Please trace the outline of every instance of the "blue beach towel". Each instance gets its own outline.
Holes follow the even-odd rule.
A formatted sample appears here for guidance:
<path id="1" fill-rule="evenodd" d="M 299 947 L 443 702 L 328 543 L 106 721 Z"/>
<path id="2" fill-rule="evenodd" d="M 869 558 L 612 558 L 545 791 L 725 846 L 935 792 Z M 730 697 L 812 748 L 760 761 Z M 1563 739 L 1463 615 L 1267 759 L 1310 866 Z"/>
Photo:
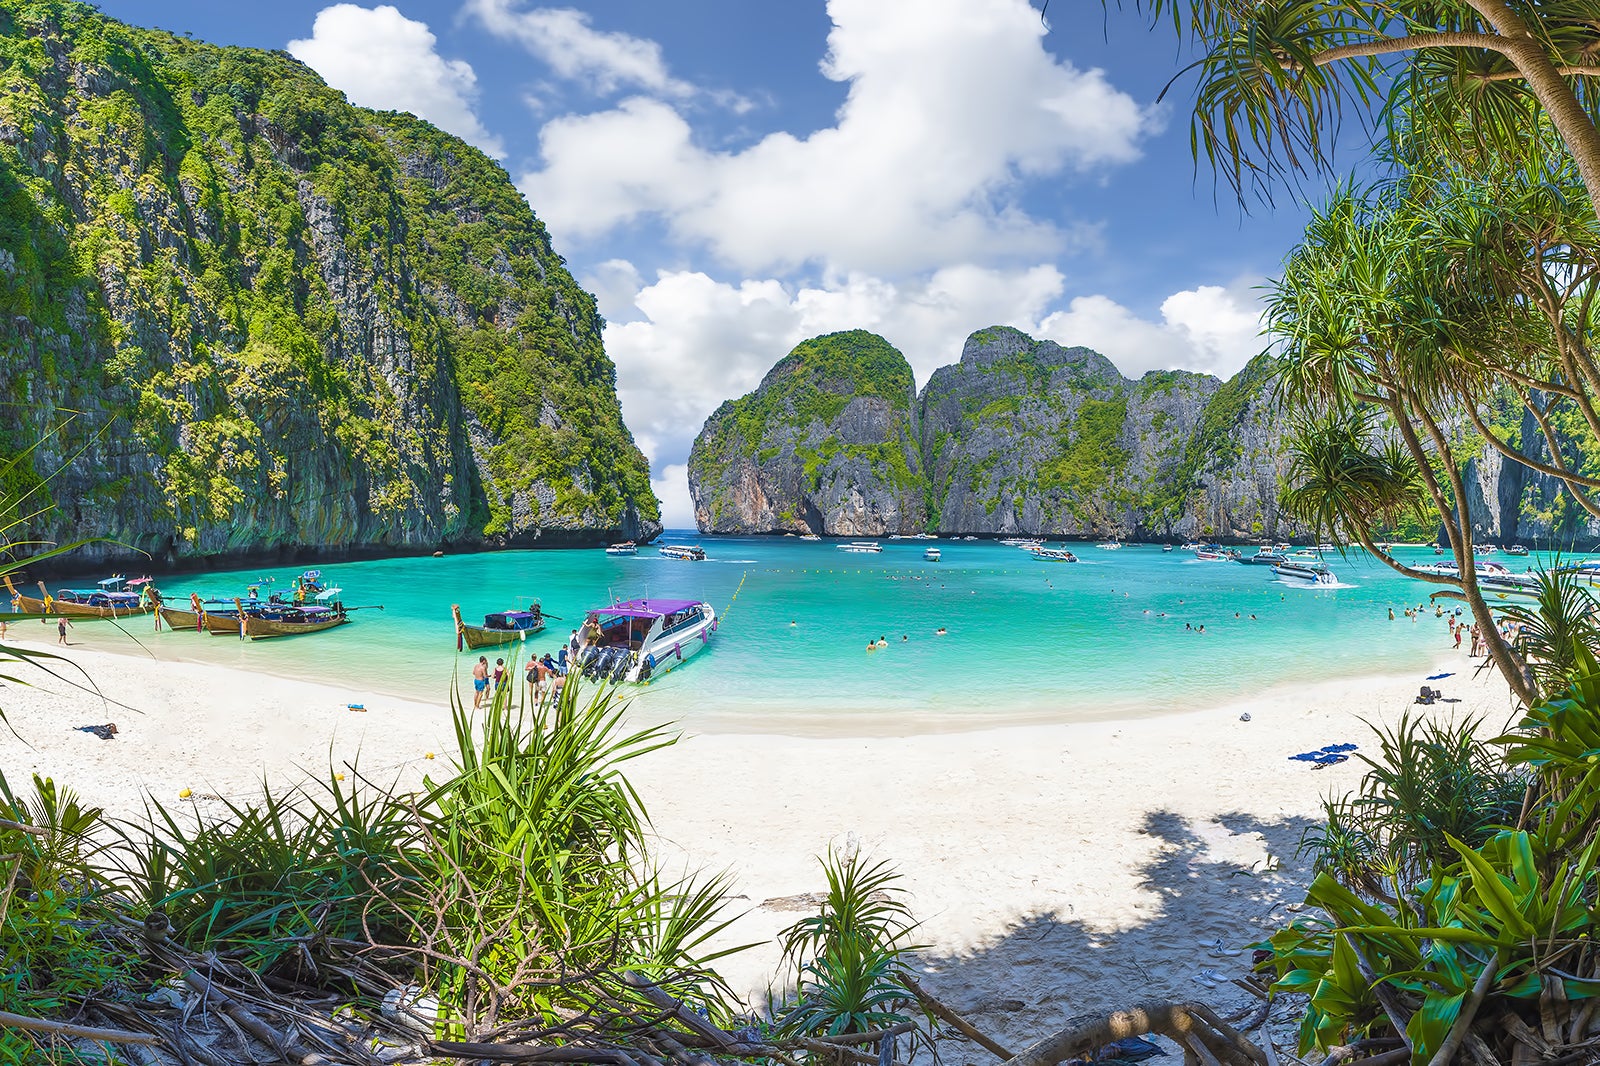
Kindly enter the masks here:
<path id="1" fill-rule="evenodd" d="M 1424 680 L 1437 680 L 1453 676 L 1453 672 L 1444 672 L 1429 676 Z"/>
<path id="2" fill-rule="evenodd" d="M 1309 762 L 1319 767 L 1341 763 L 1348 760 L 1349 756 L 1343 753 L 1356 750 L 1358 746 L 1353 743 L 1339 743 L 1327 745 L 1320 749 L 1288 756 L 1288 760 Z"/>

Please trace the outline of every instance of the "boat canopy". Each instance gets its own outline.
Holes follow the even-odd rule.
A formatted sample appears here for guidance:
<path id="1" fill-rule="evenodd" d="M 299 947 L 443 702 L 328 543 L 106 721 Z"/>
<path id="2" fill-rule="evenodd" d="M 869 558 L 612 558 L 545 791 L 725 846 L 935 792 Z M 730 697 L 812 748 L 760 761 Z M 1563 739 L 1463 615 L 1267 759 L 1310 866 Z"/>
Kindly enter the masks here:
<path id="1" fill-rule="evenodd" d="M 618 602 L 607 606 L 590 609 L 590 614 L 610 617 L 657 618 L 673 614 L 699 606 L 700 601 L 669 599 L 641 599 Z"/>
<path id="2" fill-rule="evenodd" d="M 319 601 L 326 601 L 334 598 L 342 593 L 342 588 L 336 586 L 324 590 L 315 595 L 315 599 Z"/>
<path id="3" fill-rule="evenodd" d="M 528 628 L 541 617 L 530 611 L 508 611 L 485 615 L 485 628 L 516 630 Z"/>

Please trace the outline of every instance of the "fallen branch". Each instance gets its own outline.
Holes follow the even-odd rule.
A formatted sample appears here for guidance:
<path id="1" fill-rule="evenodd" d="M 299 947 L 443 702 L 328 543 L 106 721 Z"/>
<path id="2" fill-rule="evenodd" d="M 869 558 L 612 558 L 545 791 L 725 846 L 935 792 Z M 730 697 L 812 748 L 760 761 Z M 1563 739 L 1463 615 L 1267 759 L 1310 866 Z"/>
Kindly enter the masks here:
<path id="1" fill-rule="evenodd" d="M 901 974 L 901 981 L 908 988 L 930 1013 L 953 1026 L 964 1035 L 1003 1060 L 1013 1059 L 1015 1054 L 996 1041 L 983 1034 L 952 1009 L 931 995 L 909 974 Z"/>
<path id="2" fill-rule="evenodd" d="M 1084 1057 L 1093 1050 L 1122 1039 L 1154 1033 L 1168 1037 L 1187 1049 L 1186 1055 L 1202 1062 L 1215 1058 L 1220 1066 L 1266 1066 L 1266 1055 L 1206 1008 L 1195 1005 L 1156 1001 L 1144 1003 L 1106 1015 L 1081 1016 L 1066 1027 L 1007 1060 L 1004 1066 L 1054 1066 L 1066 1059 Z"/>
<path id="3" fill-rule="evenodd" d="M 1500 955 L 1498 948 L 1490 957 L 1472 988 L 1462 1003 L 1457 1016 L 1445 1038 L 1430 1061 L 1429 1066 L 1445 1066 L 1451 1061 L 1475 1018 L 1490 987 L 1498 977 Z"/>
<path id="4" fill-rule="evenodd" d="M 59 1036 L 123 1044 L 160 1045 L 161 1041 L 153 1035 L 125 1030 L 84 1026 L 51 1020 L 41 1019 L 0 1011 L 0 1025 Z"/>
<path id="5" fill-rule="evenodd" d="M 625 983 L 653 1005 L 667 1011 L 672 1019 L 721 1048 L 727 1048 L 739 1043 L 734 1036 L 715 1026 L 689 1009 L 680 999 L 669 994 L 652 981 L 635 971 L 629 970 L 623 973 Z"/>
<path id="6" fill-rule="evenodd" d="M 5 818 L 0 818 L 0 830 L 13 830 L 37 837 L 44 838 L 50 835 L 48 830 L 39 827 Z"/>
<path id="7" fill-rule="evenodd" d="M 829 1036 L 818 1036 L 813 1039 L 835 1045 L 856 1045 L 876 1042 L 885 1038 L 892 1038 L 916 1030 L 916 1024 L 912 1022 L 904 1022 L 890 1028 L 857 1033 L 851 1033 Z"/>

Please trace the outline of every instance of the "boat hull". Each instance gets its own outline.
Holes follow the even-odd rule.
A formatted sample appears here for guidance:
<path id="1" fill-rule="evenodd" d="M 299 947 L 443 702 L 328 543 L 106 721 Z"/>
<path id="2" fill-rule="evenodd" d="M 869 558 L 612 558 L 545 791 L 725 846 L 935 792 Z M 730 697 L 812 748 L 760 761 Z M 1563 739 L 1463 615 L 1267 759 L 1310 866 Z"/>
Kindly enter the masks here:
<path id="1" fill-rule="evenodd" d="M 204 616 L 204 626 L 209 633 L 217 635 L 230 635 L 236 637 L 240 635 L 239 617 L 236 613 L 222 614 L 207 612 Z"/>
<path id="2" fill-rule="evenodd" d="M 543 625 L 536 628 L 521 630 L 500 630 L 462 624 L 459 628 L 461 636 L 467 650 L 499 646 L 526 641 L 529 636 L 544 631 Z"/>
<path id="3" fill-rule="evenodd" d="M 202 614 L 193 611 L 163 606 L 158 609 L 158 613 L 163 622 L 172 630 L 194 630 L 200 632 L 205 632 Z"/>
<path id="4" fill-rule="evenodd" d="M 1304 585 L 1308 587 L 1326 587 L 1337 583 L 1337 579 L 1328 571 L 1318 571 L 1305 567 L 1290 565 L 1281 565 L 1273 567 L 1273 573 L 1280 579 L 1292 584 Z"/>
<path id="5" fill-rule="evenodd" d="M 342 615 L 336 615 L 323 621 L 309 622 L 281 622 L 269 619 L 245 617 L 245 634 L 252 640 L 258 640 L 323 632 L 348 623 L 351 619 Z"/>

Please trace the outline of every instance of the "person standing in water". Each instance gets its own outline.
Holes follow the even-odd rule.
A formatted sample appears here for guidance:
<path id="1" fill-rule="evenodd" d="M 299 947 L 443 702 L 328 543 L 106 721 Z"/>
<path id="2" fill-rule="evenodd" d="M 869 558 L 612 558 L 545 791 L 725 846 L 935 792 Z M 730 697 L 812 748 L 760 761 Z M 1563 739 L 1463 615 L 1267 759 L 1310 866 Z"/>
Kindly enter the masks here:
<path id="1" fill-rule="evenodd" d="M 488 682 L 489 670 L 486 656 L 480 656 L 472 671 L 474 690 L 474 709 L 480 709 L 488 688 Z"/>

